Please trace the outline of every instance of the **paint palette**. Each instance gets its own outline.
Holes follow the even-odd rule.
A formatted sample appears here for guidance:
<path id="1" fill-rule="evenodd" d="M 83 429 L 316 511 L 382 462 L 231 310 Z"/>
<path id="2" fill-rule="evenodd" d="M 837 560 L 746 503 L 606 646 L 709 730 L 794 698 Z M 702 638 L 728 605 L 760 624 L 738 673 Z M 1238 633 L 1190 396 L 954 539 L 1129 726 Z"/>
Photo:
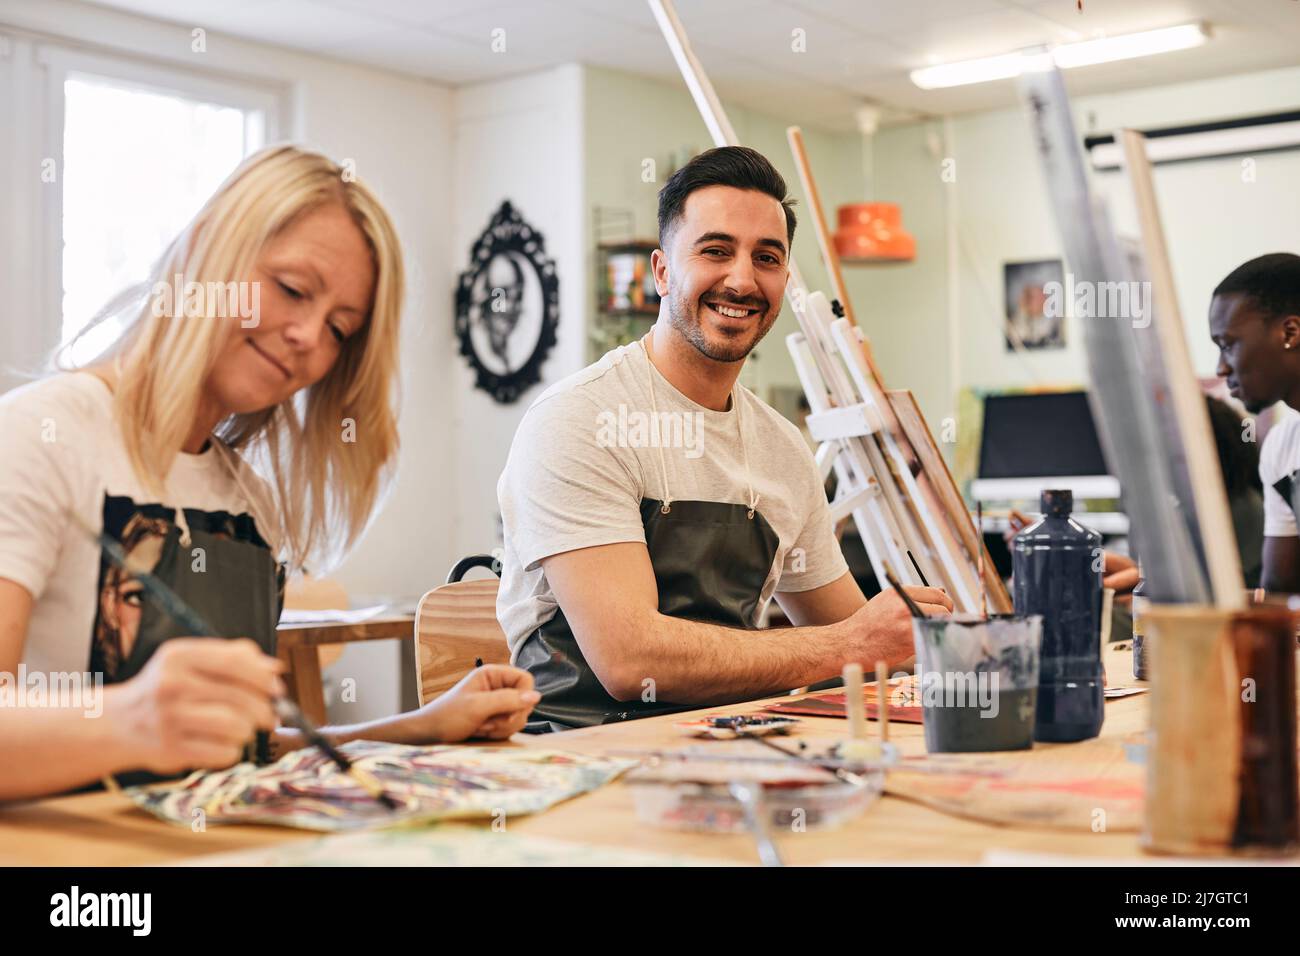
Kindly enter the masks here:
<path id="1" fill-rule="evenodd" d="M 695 720 L 678 722 L 673 725 L 678 732 L 686 736 L 716 739 L 733 739 L 737 737 L 779 735 L 787 734 L 801 722 L 791 717 L 752 714 L 748 715 L 709 715 Z"/>
<path id="2" fill-rule="evenodd" d="M 730 792 L 729 785 L 735 781 L 760 785 L 760 810 L 775 833 L 834 827 L 861 814 L 880 797 L 884 786 L 884 769 L 874 768 L 843 781 L 833 772 L 807 760 L 775 758 L 756 742 L 740 740 L 732 744 L 703 745 L 661 755 L 652 762 L 630 773 L 625 780 L 632 792 L 639 820 L 656 827 L 701 832 L 746 833 L 745 810 Z"/>

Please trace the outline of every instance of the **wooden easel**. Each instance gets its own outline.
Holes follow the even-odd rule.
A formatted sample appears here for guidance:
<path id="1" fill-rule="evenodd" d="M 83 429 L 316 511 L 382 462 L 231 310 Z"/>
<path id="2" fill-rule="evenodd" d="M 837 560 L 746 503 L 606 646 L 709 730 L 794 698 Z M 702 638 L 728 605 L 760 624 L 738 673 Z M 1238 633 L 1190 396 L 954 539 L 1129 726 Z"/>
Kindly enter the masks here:
<path id="1" fill-rule="evenodd" d="M 996 614 L 1011 611 L 1011 600 L 991 561 L 984 557 L 984 581 L 977 576 L 983 544 L 911 392 L 886 390 L 864 334 L 853 320 L 837 258 L 832 247 L 800 136 L 794 130 L 792 142 L 827 267 L 845 317 L 837 319 L 825 294 L 809 291 L 791 257 L 786 293 L 801 330 L 786 339 L 810 407 L 809 430 L 820 445 L 816 458 L 824 476 L 834 469 L 839 483 L 831 514 L 838 520 L 852 514 L 878 579 L 883 582 L 886 564 L 904 584 L 921 584 L 920 577 L 905 554 L 910 551 L 932 585 L 946 587 L 960 612 L 981 613 L 981 589 L 987 593 L 987 607 Z M 716 146 L 739 145 L 738 139 L 711 84 L 690 47 L 671 0 L 647 0 Z"/>

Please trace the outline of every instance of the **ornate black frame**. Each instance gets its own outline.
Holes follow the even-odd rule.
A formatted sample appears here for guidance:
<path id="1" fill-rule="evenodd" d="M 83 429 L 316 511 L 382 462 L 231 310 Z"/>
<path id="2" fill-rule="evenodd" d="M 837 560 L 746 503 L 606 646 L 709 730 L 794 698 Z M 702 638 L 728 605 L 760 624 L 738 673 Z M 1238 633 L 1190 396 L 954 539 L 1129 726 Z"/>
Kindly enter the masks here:
<path id="1" fill-rule="evenodd" d="M 501 205 L 471 249 L 470 268 L 460 274 L 455 297 L 456 312 L 455 328 L 460 344 L 460 354 L 466 357 L 476 374 L 475 386 L 486 391 L 500 404 L 514 403 L 524 391 L 541 380 L 541 367 L 550 350 L 556 345 L 559 318 L 558 299 L 558 278 L 553 260 L 545 256 L 544 236 L 523 219 L 507 199 Z M 470 332 L 471 296 L 475 281 L 495 256 L 512 251 L 523 256 L 535 270 L 542 289 L 543 309 L 539 335 L 528 360 L 517 370 L 507 375 L 500 375 L 487 368 L 475 350 Z"/>

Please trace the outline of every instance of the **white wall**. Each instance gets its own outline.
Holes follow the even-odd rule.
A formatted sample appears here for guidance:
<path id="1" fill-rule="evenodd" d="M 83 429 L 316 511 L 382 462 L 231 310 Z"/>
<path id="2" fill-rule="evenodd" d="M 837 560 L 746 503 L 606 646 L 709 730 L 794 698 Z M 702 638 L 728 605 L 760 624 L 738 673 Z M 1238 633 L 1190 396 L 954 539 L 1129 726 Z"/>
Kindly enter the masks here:
<path id="1" fill-rule="evenodd" d="M 439 348 L 454 356 L 455 372 L 448 376 L 454 435 L 443 451 L 439 468 L 455 480 L 454 494 L 445 498 L 429 495 L 424 507 L 445 511 L 454 523 L 449 542 L 454 544 L 437 570 L 443 577 L 454 558 L 473 553 L 486 553 L 500 545 L 496 487 L 515 430 L 526 409 L 548 384 L 584 367 L 586 297 L 583 267 L 587 234 L 583 211 L 583 72 L 580 66 L 568 65 L 497 82 L 465 86 L 455 92 L 453 184 L 450 196 L 451 253 L 445 260 L 454 290 L 456 275 L 468 268 L 471 247 L 505 198 L 544 236 L 547 255 L 555 260 L 560 285 L 558 342 L 542 366 L 542 381 L 509 405 L 501 405 L 485 392 L 474 388 L 474 376 L 466 360 L 457 355 L 448 293 L 448 315 L 437 333 Z"/>
<path id="2" fill-rule="evenodd" d="M 288 106 L 287 138 L 316 147 L 339 159 L 354 158 L 358 175 L 375 190 L 391 214 L 403 243 L 409 284 L 403 336 L 402 449 L 397 483 L 388 504 L 337 576 L 356 598 L 417 596 L 442 578 L 453 553 L 455 474 L 448 451 L 453 447 L 452 406 L 454 349 L 451 344 L 452 248 L 446 224 L 452 167 L 452 98 L 449 90 L 427 82 L 209 33 L 206 53 L 192 54 L 189 29 L 64 0 L 36 3 L 0 0 L 0 33 L 7 26 L 131 56 L 263 81 L 283 88 Z M 3 356 L 30 366 L 41 357 L 33 341 L 57 342 L 59 315 L 34 312 L 30 278 L 34 225 L 29 216 L 6 214 L 4 226 L 25 257 L 3 263 L 6 341 L 27 342 L 28 352 Z M 387 642 L 350 649 L 330 674 L 358 680 L 357 704 L 337 710 L 336 717 L 359 720 L 394 710 L 398 691 L 398 645 Z M 0 121 L 22 91 L 5 86 L 9 95 L 0 92 Z M 12 161 L 7 122 L 0 162 Z M 50 329 L 48 336 L 35 335 L 37 325 Z M 0 76 L 9 68 L 0 57 Z M 36 177 L 39 168 L 19 172 Z"/>
<path id="3" fill-rule="evenodd" d="M 893 273 L 853 277 L 854 290 L 874 285 L 881 291 L 880 309 L 865 320 L 889 379 L 920 379 L 929 369 L 940 384 L 930 390 L 929 417 L 948 413 L 957 388 L 1087 384 L 1087 372 L 1078 327 L 1067 326 L 1067 349 L 1019 355 L 1006 351 L 1001 334 L 1002 263 L 1009 261 L 1059 257 L 1060 247 L 1026 123 L 1017 109 L 954 117 L 951 141 L 937 158 L 927 149 L 926 134 L 942 135 L 941 123 L 909 125 L 880 132 L 876 152 L 882 196 L 903 201 L 905 220 L 918 237 L 918 261 Z M 1213 375 L 1215 354 L 1204 325 L 1211 290 L 1233 267 L 1258 254 L 1300 247 L 1300 189 L 1300 150 L 1256 156 L 1255 182 L 1242 182 L 1240 157 L 1156 167 L 1155 182 L 1186 330 L 1198 374 Z M 1300 69 L 1292 68 L 1078 99 L 1073 105 L 1080 134 L 1122 126 L 1157 127 L 1293 109 L 1300 105 Z M 943 250 L 944 202 L 956 202 L 960 255 L 956 279 L 960 344 L 955 355 L 956 375 L 947 374 L 953 340 L 934 319 L 950 274 Z M 1097 192 L 1109 198 L 1118 229 L 1132 233 L 1137 225 L 1123 176 L 1103 172 L 1092 177 Z M 956 183 L 942 182 L 939 162 L 944 155 L 956 159 Z"/>

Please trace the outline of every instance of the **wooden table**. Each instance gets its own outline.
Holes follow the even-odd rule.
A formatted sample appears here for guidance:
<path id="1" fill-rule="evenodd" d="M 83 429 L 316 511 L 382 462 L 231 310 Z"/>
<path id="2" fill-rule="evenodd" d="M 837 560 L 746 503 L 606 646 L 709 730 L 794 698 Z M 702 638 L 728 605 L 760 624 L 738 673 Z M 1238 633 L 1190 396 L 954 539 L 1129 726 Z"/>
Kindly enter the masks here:
<path id="1" fill-rule="evenodd" d="M 280 626 L 277 630 L 277 655 L 287 666 L 285 681 L 289 694 L 312 722 L 319 725 L 326 723 L 326 709 L 323 692 L 319 650 L 323 646 L 378 640 L 414 639 L 414 615 L 388 615 L 356 623 L 293 624 Z"/>
<path id="2" fill-rule="evenodd" d="M 214 826 L 198 833 L 157 821 L 119 795 L 103 792 L 0 806 L 0 865 L 127 865 L 171 863 L 205 855 L 317 838 L 319 834 L 265 826 Z M 1137 833 L 1102 833 L 1002 826 L 960 818 L 887 794 L 861 817 L 835 830 L 777 834 L 778 847 L 789 864 L 809 864 L 837 861 L 977 863 L 992 850 L 1044 853 L 1136 863 L 1151 860 L 1140 852 Z M 686 833 L 647 827 L 636 819 L 631 788 L 618 782 L 537 815 L 508 821 L 509 832 L 575 842 L 748 863 L 757 862 L 752 841 L 745 836 Z M 684 741 L 671 727 L 681 714 L 537 737 L 517 736 L 514 745 L 563 749 L 588 753 L 680 746 Z M 1146 694 L 1107 702 L 1102 738 L 1122 738 L 1146 727 Z M 844 720 L 807 717 L 799 735 L 812 744 L 844 735 Z M 905 754 L 925 752 L 921 726 L 894 724 L 891 737 Z M 1111 650 L 1106 656 L 1111 685 L 1131 684 L 1131 653 Z M 1030 753 L 1060 759 L 1072 745 L 1039 745 Z M 708 713 L 755 711 L 755 702 L 703 710 Z M 581 862 L 581 847 L 575 846 L 575 862 Z"/>

